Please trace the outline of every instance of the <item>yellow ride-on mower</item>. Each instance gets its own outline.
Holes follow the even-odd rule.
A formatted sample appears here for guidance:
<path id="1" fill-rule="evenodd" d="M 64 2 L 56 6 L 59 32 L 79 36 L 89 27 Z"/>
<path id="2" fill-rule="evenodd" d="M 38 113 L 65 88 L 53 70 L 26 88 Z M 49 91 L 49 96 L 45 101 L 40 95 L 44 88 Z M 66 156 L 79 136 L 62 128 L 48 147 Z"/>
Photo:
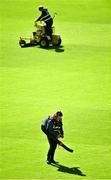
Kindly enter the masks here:
<path id="1" fill-rule="evenodd" d="M 30 46 L 40 45 L 40 47 L 45 48 L 49 46 L 50 45 L 56 46 L 60 46 L 61 42 L 61 38 L 59 34 L 55 34 L 55 27 L 52 27 L 52 35 L 51 37 L 46 34 L 45 29 L 46 25 L 44 21 L 39 21 L 35 23 L 35 27 L 38 29 L 36 31 L 32 33 L 32 36 L 27 38 L 25 37 L 20 37 L 19 44 L 21 47 L 25 47 Z"/>

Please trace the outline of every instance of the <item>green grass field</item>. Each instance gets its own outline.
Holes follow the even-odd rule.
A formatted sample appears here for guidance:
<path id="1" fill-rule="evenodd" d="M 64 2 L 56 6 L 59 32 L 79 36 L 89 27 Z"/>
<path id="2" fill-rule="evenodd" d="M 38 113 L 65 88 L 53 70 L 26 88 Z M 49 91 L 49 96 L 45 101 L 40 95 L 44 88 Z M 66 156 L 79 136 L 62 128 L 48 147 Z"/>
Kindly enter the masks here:
<path id="1" fill-rule="evenodd" d="M 1 103 L 1 131 L 0 129 L 1 139 L 0 147 L 1 151 L 0 160 L 1 165 L 0 174 L 0 180 L 24 179 L 29 180 L 33 179 L 44 180 L 62 180 L 76 180 L 81 179 L 90 180 L 111 179 L 111 0 L 41 0 L 0 0 L 0 51 L 1 95 L 0 101 Z M 33 25 L 34 19 L 40 15 L 36 7 L 41 4 L 47 6 L 52 15 L 56 12 L 58 13 L 55 19 L 54 24 L 56 28 L 56 32 L 60 33 L 62 40 L 62 47 L 59 49 L 49 48 L 51 49 L 42 49 L 37 46 L 28 48 L 20 48 L 18 42 L 20 36 L 30 36 L 35 29 Z M 64 115 L 63 120 L 65 135 L 63 142 L 75 150 L 72 154 L 67 152 L 61 148 L 57 148 L 55 159 L 61 164 L 57 167 L 46 164 L 46 156 L 48 148 L 48 143 L 45 135 L 41 132 L 40 127 L 41 122 L 44 118 L 58 110 L 63 111 Z"/>

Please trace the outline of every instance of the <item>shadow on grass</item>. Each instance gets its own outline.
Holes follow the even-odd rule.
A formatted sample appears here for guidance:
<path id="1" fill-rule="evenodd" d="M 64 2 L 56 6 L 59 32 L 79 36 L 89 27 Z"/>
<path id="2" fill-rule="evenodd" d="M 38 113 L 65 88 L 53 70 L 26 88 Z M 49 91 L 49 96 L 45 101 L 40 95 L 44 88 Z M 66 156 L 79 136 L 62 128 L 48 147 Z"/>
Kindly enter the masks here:
<path id="1" fill-rule="evenodd" d="M 48 46 L 50 47 L 44 48 L 42 49 L 49 50 L 55 50 L 55 52 L 60 53 L 61 53 L 65 51 L 63 47 L 65 46 L 57 46 L 59 47 L 55 46 Z M 41 47 L 40 46 L 40 48 L 41 48 Z"/>
<path id="2" fill-rule="evenodd" d="M 24 48 L 33 47 L 37 46 L 37 44 L 33 44 L 27 43 L 28 44 L 24 44 L 26 45 L 21 48 Z"/>
<path id="3" fill-rule="evenodd" d="M 50 164 L 53 166 L 59 169 L 58 170 L 58 171 L 66 173 L 73 174 L 81 176 L 86 176 L 80 169 L 80 167 L 74 167 L 70 168 L 66 166 L 64 166 L 60 164 Z"/>
<path id="4" fill-rule="evenodd" d="M 55 50 L 55 52 L 60 53 L 64 52 L 64 50 L 63 46 L 58 46 L 60 47 L 54 46 L 50 46 L 46 48 L 37 47 L 45 50 Z M 28 43 L 23 47 L 22 48 L 34 47 L 38 45 L 36 44 L 32 44 Z"/>

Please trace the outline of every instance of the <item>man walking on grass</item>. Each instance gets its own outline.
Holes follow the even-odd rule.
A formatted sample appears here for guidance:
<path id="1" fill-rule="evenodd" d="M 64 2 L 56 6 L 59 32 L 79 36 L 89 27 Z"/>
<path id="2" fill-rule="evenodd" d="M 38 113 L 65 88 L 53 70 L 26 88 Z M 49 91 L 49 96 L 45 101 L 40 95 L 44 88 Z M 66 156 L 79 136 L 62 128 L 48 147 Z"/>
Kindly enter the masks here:
<path id="1" fill-rule="evenodd" d="M 47 164 L 56 163 L 57 163 L 54 159 L 55 149 L 56 151 L 57 144 L 59 144 L 59 142 L 58 138 L 62 137 L 63 139 L 64 135 L 62 124 L 62 117 L 63 115 L 61 111 L 57 111 L 54 115 L 50 116 L 47 117 L 42 123 L 41 128 L 43 132 L 47 135 L 47 137 L 49 144 L 49 149 L 47 155 Z"/>

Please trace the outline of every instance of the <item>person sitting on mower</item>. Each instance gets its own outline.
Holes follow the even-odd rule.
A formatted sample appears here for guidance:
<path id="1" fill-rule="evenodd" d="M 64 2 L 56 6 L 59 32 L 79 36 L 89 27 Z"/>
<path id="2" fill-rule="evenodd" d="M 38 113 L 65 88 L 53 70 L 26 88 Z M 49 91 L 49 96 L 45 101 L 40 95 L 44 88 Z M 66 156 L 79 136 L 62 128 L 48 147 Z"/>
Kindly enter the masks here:
<path id="1" fill-rule="evenodd" d="M 42 6 L 39 6 L 38 8 L 41 13 L 40 17 L 35 20 L 35 22 L 40 21 L 44 21 L 46 24 L 45 30 L 47 35 L 51 37 L 52 35 L 52 31 L 53 19 L 49 13 L 47 9 Z"/>

